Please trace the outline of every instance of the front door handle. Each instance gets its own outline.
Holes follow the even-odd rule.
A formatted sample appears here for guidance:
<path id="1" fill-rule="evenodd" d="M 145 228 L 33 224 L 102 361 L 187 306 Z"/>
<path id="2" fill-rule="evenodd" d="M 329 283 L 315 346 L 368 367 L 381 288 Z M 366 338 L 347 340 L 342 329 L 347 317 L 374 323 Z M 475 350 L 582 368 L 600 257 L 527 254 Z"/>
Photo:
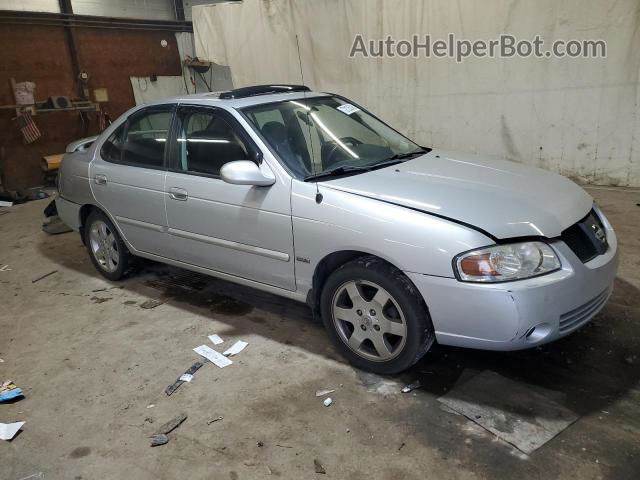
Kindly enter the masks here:
<path id="1" fill-rule="evenodd" d="M 104 175 L 100 174 L 96 174 L 94 177 L 94 182 L 98 185 L 106 185 L 107 183 L 107 177 Z"/>
<path id="2" fill-rule="evenodd" d="M 170 198 L 180 201 L 187 201 L 188 197 L 188 192 L 181 188 L 173 187 L 169 189 L 169 194 Z"/>

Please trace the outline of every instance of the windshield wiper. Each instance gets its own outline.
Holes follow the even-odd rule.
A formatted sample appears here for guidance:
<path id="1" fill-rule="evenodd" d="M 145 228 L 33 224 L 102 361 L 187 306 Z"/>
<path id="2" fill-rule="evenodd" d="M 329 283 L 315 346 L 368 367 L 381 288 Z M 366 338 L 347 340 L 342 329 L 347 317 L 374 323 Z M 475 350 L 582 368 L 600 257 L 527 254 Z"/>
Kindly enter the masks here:
<path id="1" fill-rule="evenodd" d="M 393 156 L 375 163 L 363 166 L 342 166 L 331 169 L 315 174 L 309 175 L 304 178 L 304 182 L 321 178 L 336 176 L 353 173 L 365 172 L 401 163 L 401 161 L 417 155 L 421 155 L 429 152 L 431 149 L 421 149 L 406 153 L 393 155 Z"/>
<path id="2" fill-rule="evenodd" d="M 411 152 L 397 154 L 373 165 L 378 165 L 385 164 L 390 161 L 403 160 L 408 159 L 415 156 L 425 154 L 431 150 L 429 149 L 420 148 Z"/>
<path id="3" fill-rule="evenodd" d="M 304 179 L 304 181 L 316 180 L 322 178 L 342 175 L 351 173 L 368 171 L 370 168 L 370 166 L 341 166 L 314 174 L 306 176 Z"/>

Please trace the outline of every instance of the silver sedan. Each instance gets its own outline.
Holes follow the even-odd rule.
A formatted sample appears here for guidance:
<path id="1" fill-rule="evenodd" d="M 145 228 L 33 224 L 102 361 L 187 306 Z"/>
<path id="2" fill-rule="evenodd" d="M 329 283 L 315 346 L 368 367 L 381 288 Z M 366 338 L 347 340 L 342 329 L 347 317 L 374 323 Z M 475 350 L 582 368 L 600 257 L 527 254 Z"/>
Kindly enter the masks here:
<path id="1" fill-rule="evenodd" d="M 559 175 L 510 162 L 440 151 L 416 144 L 355 103 L 337 95 L 311 92 L 307 87 L 282 85 L 249 87 L 221 93 L 189 96 L 134 108 L 123 115 L 98 137 L 71 144 L 61 167 L 57 208 L 63 221 L 80 232 L 98 272 L 114 282 L 128 273 L 138 256 L 200 272 L 308 303 L 344 356 L 356 366 L 381 373 L 396 373 L 412 365 L 435 343 L 493 350 L 523 349 L 551 341 L 575 331 L 595 316 L 609 298 L 617 267 L 617 241 L 611 225 L 584 190 Z"/>

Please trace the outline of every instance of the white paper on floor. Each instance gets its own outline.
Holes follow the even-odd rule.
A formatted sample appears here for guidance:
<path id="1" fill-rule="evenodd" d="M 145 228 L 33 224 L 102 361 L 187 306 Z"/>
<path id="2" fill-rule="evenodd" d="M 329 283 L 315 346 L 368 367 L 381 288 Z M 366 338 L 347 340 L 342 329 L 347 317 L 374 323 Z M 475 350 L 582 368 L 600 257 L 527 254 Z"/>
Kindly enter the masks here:
<path id="1" fill-rule="evenodd" d="M 219 335 L 215 334 L 213 335 L 209 335 L 208 337 L 211 342 L 215 345 L 217 345 L 223 343 L 223 341 L 222 339 Z"/>
<path id="2" fill-rule="evenodd" d="M 26 422 L 16 422 L 11 424 L 0 423 L 0 440 L 11 440 L 25 423 Z"/>
<path id="3" fill-rule="evenodd" d="M 491 371 L 484 371 L 470 379 L 457 385 L 445 395 L 437 399 L 443 404 L 471 420 L 503 440 L 511 444 L 528 455 L 550 440 L 578 419 L 578 415 L 556 401 L 561 396 L 557 393 L 511 380 Z"/>
<path id="4" fill-rule="evenodd" d="M 241 352 L 248 344 L 247 342 L 243 341 L 239 340 L 241 341 L 238 341 L 231 347 L 224 352 L 223 353 L 224 356 L 233 356 Z"/>
<path id="5" fill-rule="evenodd" d="M 193 349 L 193 350 L 200 355 L 206 358 L 219 367 L 223 368 L 234 363 L 226 357 L 217 352 L 206 345 L 202 345 Z"/>
<path id="6" fill-rule="evenodd" d="M 185 373 L 179 377 L 179 380 L 185 382 L 189 382 L 193 379 L 193 375 L 191 374 Z"/>

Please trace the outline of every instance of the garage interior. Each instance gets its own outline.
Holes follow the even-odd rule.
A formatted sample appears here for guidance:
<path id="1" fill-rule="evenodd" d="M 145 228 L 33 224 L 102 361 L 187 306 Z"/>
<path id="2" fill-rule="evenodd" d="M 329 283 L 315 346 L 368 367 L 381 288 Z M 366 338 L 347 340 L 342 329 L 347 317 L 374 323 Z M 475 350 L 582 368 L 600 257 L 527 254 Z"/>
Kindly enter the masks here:
<path id="1" fill-rule="evenodd" d="M 252 479 L 256 478 L 442 479 L 537 478 L 633 479 L 640 473 L 640 137 L 640 3 L 636 0 L 522 2 L 511 0 L 485 2 L 325 0 L 246 0 L 239 2 L 160 0 L 99 2 L 87 0 L 0 0 L 0 169 L 0 384 L 10 381 L 23 391 L 20 397 L 0 402 L 0 423 L 25 422 L 10 440 L 0 441 L 0 477 L 7 480 L 129 478 Z M 357 370 L 342 358 L 307 305 L 219 279 L 150 261 L 141 262 L 135 274 L 117 283 L 106 280 L 95 270 L 80 236 L 44 213 L 56 195 L 56 173 L 67 144 L 99 133 L 131 107 L 165 98 L 275 82 L 310 85 L 315 91 L 336 92 L 362 104 L 421 145 L 492 156 L 559 173 L 583 187 L 609 219 L 618 237 L 619 267 L 611 298 L 591 322 L 565 338 L 529 350 L 494 352 L 436 345 L 414 366 L 399 375 L 385 376 Z M 443 39 L 450 31 L 462 38 L 491 38 L 506 32 L 527 39 L 540 32 L 549 38 L 601 38 L 608 42 L 606 59 L 447 59 L 349 58 L 354 35 L 380 37 L 430 33 Z M 176 380 L 202 358 L 192 350 L 203 343 L 222 352 L 239 341 L 249 343 L 226 369 L 204 362 L 187 382 Z M 166 444 L 151 447 L 149 438 L 168 429 Z M 221 336 L 221 346 L 207 337 Z"/>

